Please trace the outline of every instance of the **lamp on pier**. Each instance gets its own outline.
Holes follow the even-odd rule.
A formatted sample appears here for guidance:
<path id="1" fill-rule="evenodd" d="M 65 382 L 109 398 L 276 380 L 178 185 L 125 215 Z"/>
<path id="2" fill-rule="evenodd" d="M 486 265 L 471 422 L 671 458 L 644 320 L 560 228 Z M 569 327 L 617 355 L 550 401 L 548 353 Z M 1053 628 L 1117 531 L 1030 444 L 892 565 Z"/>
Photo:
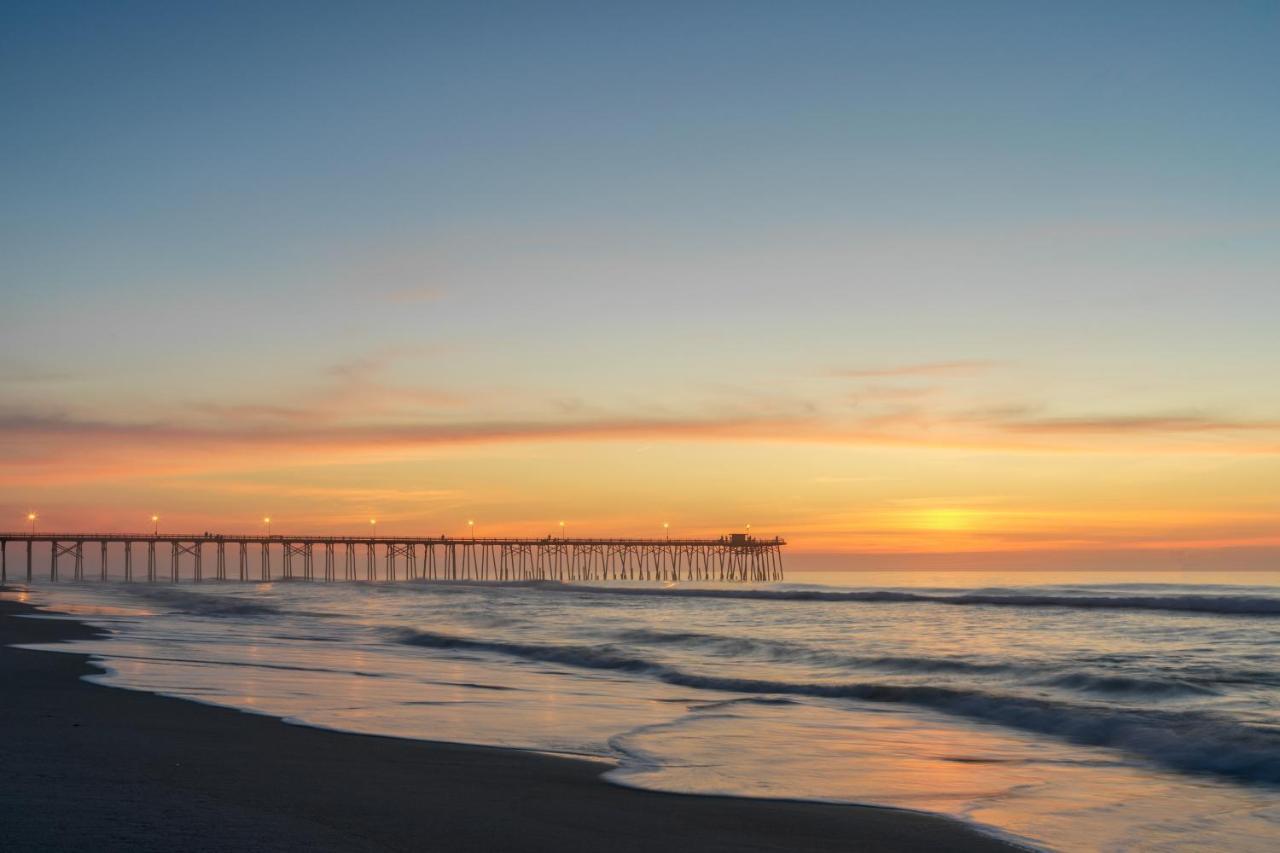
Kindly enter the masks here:
<path id="1" fill-rule="evenodd" d="M 153 524 L 153 535 L 158 536 L 158 521 L 159 517 L 157 514 L 153 514 L 151 517 Z"/>
<path id="2" fill-rule="evenodd" d="M 664 533 L 665 537 L 669 542 L 669 522 L 663 522 Z"/>
<path id="3" fill-rule="evenodd" d="M 27 518 L 31 525 L 31 530 L 33 536 L 35 531 L 37 515 L 33 512 L 29 512 Z"/>
<path id="4" fill-rule="evenodd" d="M 271 536 L 271 517 L 264 517 L 263 521 L 266 526 L 267 530 L 267 537 L 270 538 Z"/>
<path id="5" fill-rule="evenodd" d="M 565 521 L 562 520 L 558 523 L 561 529 L 562 539 L 565 538 Z"/>
<path id="6" fill-rule="evenodd" d="M 471 537 L 474 541 L 475 537 L 475 524 L 474 520 L 468 520 L 467 524 L 468 524 L 470 531 Z"/>

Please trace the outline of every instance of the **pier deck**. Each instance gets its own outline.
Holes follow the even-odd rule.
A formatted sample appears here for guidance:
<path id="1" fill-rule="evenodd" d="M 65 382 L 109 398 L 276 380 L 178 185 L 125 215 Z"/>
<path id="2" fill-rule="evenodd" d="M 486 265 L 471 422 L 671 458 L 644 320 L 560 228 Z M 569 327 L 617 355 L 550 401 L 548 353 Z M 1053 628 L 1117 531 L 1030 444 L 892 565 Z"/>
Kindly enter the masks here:
<path id="1" fill-rule="evenodd" d="M 72 533 L 0 533 L 0 583 L 9 580 L 9 545 L 25 546 L 25 580 L 36 581 L 33 554 L 35 544 L 49 545 L 48 580 L 59 581 L 67 565 L 72 580 L 223 581 L 269 582 L 276 580 L 373 581 L 432 580 L 518 581 L 523 580 L 589 581 L 626 580 L 758 582 L 783 580 L 782 538 L 761 539 L 738 533 L 714 539 L 395 537 L 356 537 L 269 535 Z M 97 565 L 86 570 L 85 551 L 98 551 Z M 204 557 L 212 551 L 211 571 L 205 572 Z M 135 571 L 134 556 L 141 562 Z"/>

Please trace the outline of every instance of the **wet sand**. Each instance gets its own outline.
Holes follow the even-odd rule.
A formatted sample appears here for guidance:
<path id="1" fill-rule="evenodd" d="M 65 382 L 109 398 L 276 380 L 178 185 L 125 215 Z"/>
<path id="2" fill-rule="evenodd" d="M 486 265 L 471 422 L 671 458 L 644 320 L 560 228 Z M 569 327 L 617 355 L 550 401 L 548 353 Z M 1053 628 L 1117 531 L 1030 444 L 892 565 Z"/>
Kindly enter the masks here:
<path id="1" fill-rule="evenodd" d="M 13 643 L 47 643 L 96 635 L 94 629 L 71 620 L 22 618 L 32 607 L 0 600 L 0 847 L 7 851 L 356 851 L 393 850 L 472 851 L 662 851 L 1005 851 L 1017 849 L 947 819 L 879 808 L 644 792 L 611 785 L 598 779 L 608 764 L 520 751 L 337 733 L 289 725 L 272 718 L 85 682 L 79 677 L 99 671 L 85 656 L 11 648 Z"/>

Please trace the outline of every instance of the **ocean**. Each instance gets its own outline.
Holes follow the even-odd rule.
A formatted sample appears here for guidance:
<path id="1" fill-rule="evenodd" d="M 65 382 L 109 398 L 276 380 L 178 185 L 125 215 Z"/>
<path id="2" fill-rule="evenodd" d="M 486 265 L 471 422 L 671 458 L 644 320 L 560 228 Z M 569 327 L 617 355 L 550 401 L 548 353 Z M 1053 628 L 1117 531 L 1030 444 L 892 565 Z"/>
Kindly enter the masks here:
<path id="1" fill-rule="evenodd" d="M 605 778 L 616 784 L 673 791 L 865 803 L 945 814 L 1037 848 L 1069 850 L 1275 850 L 1280 846 L 1280 581 L 1276 574 L 834 572 L 790 575 L 785 583 L 751 585 L 495 583 L 40 583 L 5 594 L 102 626 L 110 636 L 55 648 L 92 654 L 104 668 L 100 683 L 223 705 L 322 728 L 600 757 L 616 762 Z"/>

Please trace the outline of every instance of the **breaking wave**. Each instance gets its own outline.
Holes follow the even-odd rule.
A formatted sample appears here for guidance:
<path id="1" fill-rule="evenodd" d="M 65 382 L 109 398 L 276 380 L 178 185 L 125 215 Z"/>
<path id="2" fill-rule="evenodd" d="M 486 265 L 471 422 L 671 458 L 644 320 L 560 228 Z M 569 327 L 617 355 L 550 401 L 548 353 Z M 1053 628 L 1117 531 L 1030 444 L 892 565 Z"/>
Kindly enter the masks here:
<path id="1" fill-rule="evenodd" d="M 124 587 L 127 593 L 162 607 L 167 610 L 196 616 L 223 617 L 279 616 L 284 615 L 324 618 L 340 615 L 334 613 L 296 609 L 264 602 L 248 600 L 239 596 L 190 591 L 164 586 L 139 585 Z"/>
<path id="2" fill-rule="evenodd" d="M 1172 698 L 1184 696 L 1208 696 L 1219 695 L 1220 691 L 1208 686 L 1183 679 L 1172 679 L 1164 680 L 1125 675 L 1097 675 L 1085 672 L 1067 672 L 1033 682 L 1038 685 L 1113 697 Z"/>
<path id="3" fill-rule="evenodd" d="M 198 616 L 241 616 L 280 615 L 290 611 L 267 603 L 246 600 L 241 597 L 191 592 L 165 587 L 140 586 L 127 588 L 130 593 L 171 610 Z"/>
<path id="4" fill-rule="evenodd" d="M 399 631 L 400 643 L 431 649 L 493 653 L 540 662 L 642 675 L 673 685 L 696 689 L 771 696 L 793 696 L 908 704 L 984 722 L 1057 737 L 1076 744 L 1119 749 L 1171 769 L 1189 773 L 1210 773 L 1252 783 L 1280 784 L 1280 731 L 1257 727 L 1202 712 L 1121 709 L 1002 694 L 977 689 L 929 685 L 901 685 L 857 682 L 811 683 L 697 674 L 607 647 L 490 641 L 429 632 Z"/>
<path id="5" fill-rule="evenodd" d="M 832 667 L 846 667 L 883 670 L 906 673 L 923 673 L 1004 674 L 1024 671 L 1024 667 L 1006 663 L 981 663 L 952 658 L 938 658 L 896 655 L 863 656 L 843 654 L 786 641 L 730 636 L 699 632 L 673 632 L 650 629 L 631 629 L 611 635 L 619 641 L 633 644 L 684 648 L 731 658 L 752 657 L 764 660 Z"/>
<path id="6" fill-rule="evenodd" d="M 676 587 L 656 589 L 556 585 L 575 592 L 621 596 L 658 596 L 682 598 L 707 598 L 794 601 L 900 603 L 920 603 L 1017 607 L 1107 609 L 1160 611 L 1259 616 L 1280 616 L 1280 597 L 1248 595 L 1208 595 L 1186 594 L 1158 595 L 1099 595 L 1046 593 L 980 592 L 953 594 L 935 594 L 888 590 L 733 589 L 693 588 Z"/>

